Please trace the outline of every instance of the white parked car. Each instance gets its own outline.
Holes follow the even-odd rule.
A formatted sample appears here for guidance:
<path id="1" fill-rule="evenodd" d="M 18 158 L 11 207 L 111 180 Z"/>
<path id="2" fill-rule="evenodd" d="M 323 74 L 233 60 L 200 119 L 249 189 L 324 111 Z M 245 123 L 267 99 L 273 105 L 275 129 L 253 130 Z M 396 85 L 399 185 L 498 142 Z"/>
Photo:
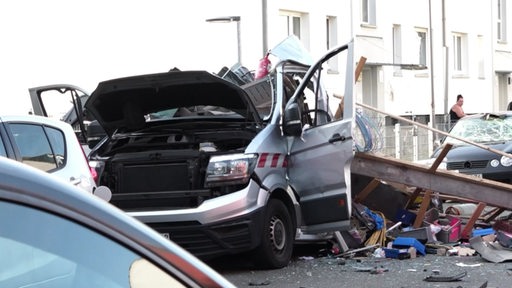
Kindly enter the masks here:
<path id="1" fill-rule="evenodd" d="M 92 193 L 96 187 L 94 176 L 96 175 L 95 170 L 90 168 L 87 159 L 71 126 L 65 122 L 40 116 L 32 115 L 12 115 L 7 116 L 0 116 L 0 156 L 10 158 L 52 174 L 71 183 L 84 190 Z"/>
<path id="2" fill-rule="evenodd" d="M 236 287 L 225 278 L 174 243 L 162 237 L 155 231 L 107 203 L 85 193 L 78 193 L 79 189 L 26 165 L 0 157 L 0 287 L 30 287 L 34 288 L 93 287 L 138 288 L 145 287 L 210 287 Z"/>

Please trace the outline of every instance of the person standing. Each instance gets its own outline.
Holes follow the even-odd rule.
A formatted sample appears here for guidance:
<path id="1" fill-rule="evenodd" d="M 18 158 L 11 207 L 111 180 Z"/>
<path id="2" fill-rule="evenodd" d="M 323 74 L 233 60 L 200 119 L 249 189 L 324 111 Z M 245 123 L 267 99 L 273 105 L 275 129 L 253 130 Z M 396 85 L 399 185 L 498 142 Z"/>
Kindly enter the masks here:
<path id="1" fill-rule="evenodd" d="M 462 95 L 460 93 L 458 96 L 457 94 L 456 103 L 451 107 L 450 114 L 450 120 L 453 122 L 455 122 L 461 118 L 465 116 L 465 114 L 462 108 L 463 102 L 464 104 L 464 99 Z"/>

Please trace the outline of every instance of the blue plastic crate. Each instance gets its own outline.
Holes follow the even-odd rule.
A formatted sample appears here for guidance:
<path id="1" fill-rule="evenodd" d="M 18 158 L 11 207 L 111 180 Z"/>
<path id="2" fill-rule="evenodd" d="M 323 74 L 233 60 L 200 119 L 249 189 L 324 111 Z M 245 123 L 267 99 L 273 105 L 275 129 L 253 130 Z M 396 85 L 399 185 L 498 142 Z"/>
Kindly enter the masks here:
<path id="1" fill-rule="evenodd" d="M 472 232 L 472 237 L 479 236 L 483 236 L 493 234 L 495 233 L 495 230 L 492 228 L 488 228 L 484 229 L 473 229 Z"/>
<path id="2" fill-rule="evenodd" d="M 388 258 L 401 259 L 405 259 L 410 258 L 410 255 L 408 249 L 404 249 L 388 248 L 383 248 L 383 249 L 385 253 L 385 257 Z"/>
<path id="3" fill-rule="evenodd" d="M 403 248 L 414 247 L 419 254 L 424 255 L 426 254 L 425 250 L 425 246 L 418 241 L 417 239 L 409 237 L 397 237 L 393 242 L 392 247 L 395 248 Z"/>
<path id="4" fill-rule="evenodd" d="M 403 209 L 400 209 L 396 214 L 396 222 L 402 222 L 402 225 L 407 226 L 409 226 L 413 224 L 416 218 L 416 214 L 407 210 Z"/>

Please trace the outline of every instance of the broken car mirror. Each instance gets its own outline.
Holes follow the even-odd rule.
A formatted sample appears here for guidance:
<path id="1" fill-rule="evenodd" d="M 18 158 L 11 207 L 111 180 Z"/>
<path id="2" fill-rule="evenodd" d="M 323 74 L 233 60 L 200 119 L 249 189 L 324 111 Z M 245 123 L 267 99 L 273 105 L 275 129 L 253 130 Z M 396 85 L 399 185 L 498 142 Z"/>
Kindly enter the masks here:
<path id="1" fill-rule="evenodd" d="M 290 103 L 285 109 L 284 113 L 283 122 L 283 131 L 284 135 L 289 136 L 300 136 L 302 132 L 301 112 L 298 103 Z"/>

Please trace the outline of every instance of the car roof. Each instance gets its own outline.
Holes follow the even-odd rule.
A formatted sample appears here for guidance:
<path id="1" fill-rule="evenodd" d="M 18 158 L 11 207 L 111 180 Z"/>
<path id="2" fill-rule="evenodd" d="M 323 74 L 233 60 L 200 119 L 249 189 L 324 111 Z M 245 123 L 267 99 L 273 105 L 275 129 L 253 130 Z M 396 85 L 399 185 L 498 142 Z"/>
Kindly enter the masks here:
<path id="1" fill-rule="evenodd" d="M 27 114 L 28 115 L 18 115 L 12 114 L 14 115 L 1 115 L 0 117 L 0 121 L 5 122 L 31 122 L 45 124 L 57 127 L 61 129 L 72 129 L 70 125 L 70 124 L 67 123 L 60 120 L 47 117 L 43 116 Z"/>
<path id="2" fill-rule="evenodd" d="M 32 167 L 4 157 L 0 157 L 0 201 L 8 201 L 39 208 L 74 220 L 112 238 L 131 244 L 129 248 L 138 253 L 147 252 L 154 257 L 149 259 L 170 270 L 178 269 L 187 274 L 192 273 L 200 275 L 208 275 L 227 286 L 232 287 L 230 283 L 208 266 L 177 245 L 163 237 L 141 222 L 131 217 L 112 205 L 89 193 L 85 193 L 80 189 L 59 179 Z M 192 265 L 182 262 L 180 267 L 170 266 L 161 258 L 157 257 L 156 252 L 168 259 L 172 259 L 177 256 L 187 260 Z M 213 285 L 210 281 L 200 285 Z M 203 276 L 203 280 L 209 278 Z"/>

